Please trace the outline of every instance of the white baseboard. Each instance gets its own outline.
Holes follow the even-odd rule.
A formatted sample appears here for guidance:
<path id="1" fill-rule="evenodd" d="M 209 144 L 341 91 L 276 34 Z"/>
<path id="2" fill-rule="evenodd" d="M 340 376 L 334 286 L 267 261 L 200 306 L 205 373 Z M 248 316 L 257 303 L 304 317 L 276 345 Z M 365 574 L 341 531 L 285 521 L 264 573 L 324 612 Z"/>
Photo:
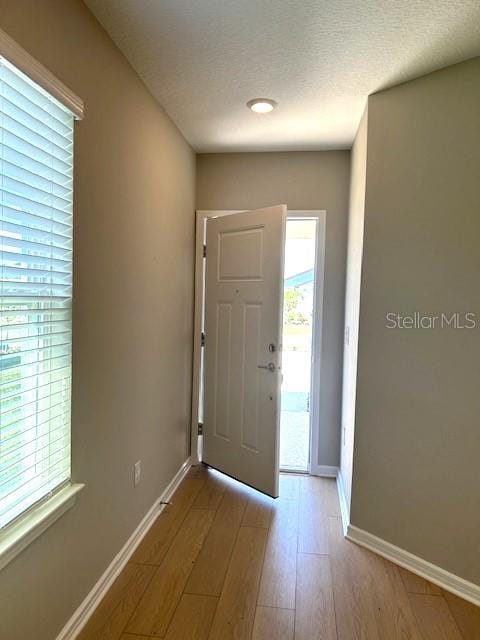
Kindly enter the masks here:
<path id="1" fill-rule="evenodd" d="M 327 477 L 336 478 L 338 473 L 338 467 L 334 466 L 321 465 L 311 464 L 309 474 L 321 477 Z"/>
<path id="2" fill-rule="evenodd" d="M 165 506 L 160 503 L 168 501 L 186 474 L 191 465 L 189 457 L 182 465 L 162 494 L 149 510 L 123 547 L 115 557 L 89 593 L 71 617 L 55 640 L 74 640 L 83 628 L 94 611 L 113 583 L 125 566 L 131 556 Z"/>
<path id="3" fill-rule="evenodd" d="M 435 584 L 448 591 L 480 607 L 480 586 L 465 580 L 421 558 L 353 525 L 348 525 L 346 538 L 366 548 Z"/>
<path id="4" fill-rule="evenodd" d="M 337 487 L 340 505 L 340 507 L 344 536 L 347 536 L 349 524 L 350 524 L 350 509 L 346 498 L 342 474 L 340 469 L 337 476 Z"/>

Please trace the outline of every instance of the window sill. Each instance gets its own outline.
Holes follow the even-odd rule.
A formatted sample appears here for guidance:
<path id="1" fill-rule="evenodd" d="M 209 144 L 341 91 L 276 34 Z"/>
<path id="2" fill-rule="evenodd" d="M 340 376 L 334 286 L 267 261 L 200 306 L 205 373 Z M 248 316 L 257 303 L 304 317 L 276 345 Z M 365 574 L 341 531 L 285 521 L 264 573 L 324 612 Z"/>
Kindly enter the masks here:
<path id="1" fill-rule="evenodd" d="M 30 511 L 16 523 L 0 532 L 0 570 L 9 563 L 22 551 L 60 517 L 75 504 L 77 494 L 84 488 L 85 484 L 71 484 L 57 492 L 49 499 Z"/>

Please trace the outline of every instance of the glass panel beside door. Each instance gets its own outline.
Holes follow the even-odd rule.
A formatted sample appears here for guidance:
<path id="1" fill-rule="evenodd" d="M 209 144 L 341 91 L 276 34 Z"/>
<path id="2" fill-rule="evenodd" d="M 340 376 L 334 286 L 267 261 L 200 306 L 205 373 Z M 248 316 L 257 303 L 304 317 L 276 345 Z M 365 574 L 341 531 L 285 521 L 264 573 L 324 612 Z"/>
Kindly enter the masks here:
<path id="1" fill-rule="evenodd" d="M 308 471 L 310 454 L 312 365 L 313 325 L 317 220 L 309 219 L 288 219 L 286 225 L 283 332 L 281 413 L 280 426 L 280 469 L 290 471 Z"/>

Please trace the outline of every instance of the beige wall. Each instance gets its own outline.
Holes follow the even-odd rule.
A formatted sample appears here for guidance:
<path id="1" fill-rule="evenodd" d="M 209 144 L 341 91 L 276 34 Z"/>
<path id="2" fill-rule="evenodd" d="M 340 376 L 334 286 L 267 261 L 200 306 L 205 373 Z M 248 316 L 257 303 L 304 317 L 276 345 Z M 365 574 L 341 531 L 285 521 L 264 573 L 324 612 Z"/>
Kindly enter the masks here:
<path id="1" fill-rule="evenodd" d="M 73 418 L 73 479 L 87 484 L 76 505 L 0 573 L 0 635 L 3 640 L 52 640 L 91 588 L 188 455 L 192 333 L 194 194 L 195 155 L 80 0 L 1 0 L 0 5 L 0 26 L 85 100 L 85 120 L 75 126 L 75 216 Z M 140 486 L 133 488 L 133 463 L 141 458 L 144 472 Z"/>
<path id="2" fill-rule="evenodd" d="M 197 208 L 206 210 L 225 209 L 250 209 L 275 204 L 286 203 L 290 209 L 323 209 L 327 210 L 324 308 L 322 346 L 319 453 L 318 464 L 335 466 L 339 464 L 341 394 L 343 328 L 344 318 L 345 263 L 347 231 L 349 168 L 350 153 L 346 151 L 318 152 L 204 154 L 197 156 Z"/>
<path id="3" fill-rule="evenodd" d="M 367 151 L 368 109 L 366 109 L 359 125 L 351 154 L 350 189 L 345 301 L 345 336 L 343 366 L 341 455 L 340 470 L 347 508 L 350 509 L 353 464 L 355 409 L 357 370 L 360 294 L 365 206 L 365 198 Z"/>
<path id="4" fill-rule="evenodd" d="M 352 514 L 352 523 L 464 578 L 480 585 L 480 496 L 479 473 L 480 447 L 480 326 L 473 330 L 391 330 L 384 328 L 386 312 L 435 314 L 473 311 L 480 315 L 480 57 L 375 95 L 369 100 L 365 227 L 362 277 Z"/>

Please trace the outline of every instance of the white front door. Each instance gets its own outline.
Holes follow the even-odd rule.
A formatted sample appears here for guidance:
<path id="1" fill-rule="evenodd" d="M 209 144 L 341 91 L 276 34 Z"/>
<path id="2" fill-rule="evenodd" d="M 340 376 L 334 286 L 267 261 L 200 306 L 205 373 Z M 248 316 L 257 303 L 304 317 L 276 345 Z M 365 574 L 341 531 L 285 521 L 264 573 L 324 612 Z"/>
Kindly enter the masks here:
<path id="1" fill-rule="evenodd" d="M 210 219 L 207 224 L 206 289 L 205 304 L 205 350 L 203 452 L 203 462 L 273 497 L 278 497 L 280 389 L 281 379 L 281 346 L 286 205 L 277 206 Z"/>

